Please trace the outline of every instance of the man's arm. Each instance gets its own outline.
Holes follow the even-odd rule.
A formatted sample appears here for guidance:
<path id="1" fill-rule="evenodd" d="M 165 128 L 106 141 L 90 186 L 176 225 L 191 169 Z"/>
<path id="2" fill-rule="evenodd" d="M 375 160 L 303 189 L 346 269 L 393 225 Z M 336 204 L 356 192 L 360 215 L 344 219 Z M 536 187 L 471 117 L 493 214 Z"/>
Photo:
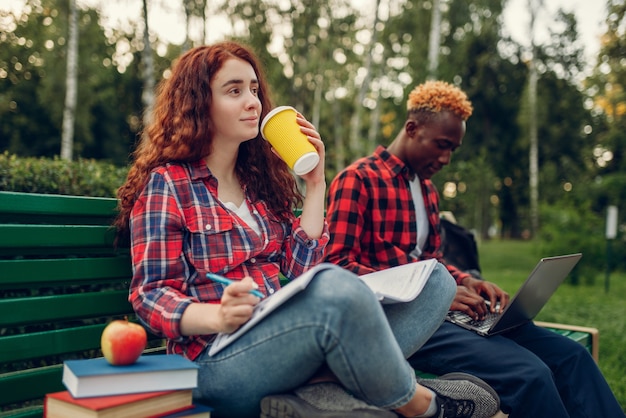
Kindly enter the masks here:
<path id="1" fill-rule="evenodd" d="M 326 261 L 338 265 L 359 275 L 370 273 L 376 270 L 360 263 L 362 249 L 360 239 L 364 231 L 364 216 L 367 206 L 369 195 L 360 178 L 354 172 L 343 170 L 331 183 L 329 188 L 327 210 L 327 217 L 330 228 L 330 240 L 326 249 Z"/>

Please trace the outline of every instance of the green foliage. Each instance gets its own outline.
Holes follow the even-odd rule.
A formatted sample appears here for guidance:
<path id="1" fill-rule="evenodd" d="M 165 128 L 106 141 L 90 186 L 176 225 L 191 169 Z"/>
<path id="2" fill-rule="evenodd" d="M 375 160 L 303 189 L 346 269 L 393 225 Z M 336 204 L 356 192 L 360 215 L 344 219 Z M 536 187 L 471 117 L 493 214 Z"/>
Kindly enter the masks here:
<path id="1" fill-rule="evenodd" d="M 594 201 L 598 206 L 599 209 L 603 209 L 605 205 L 611 204 L 616 205 L 622 202 L 626 202 L 626 172 L 613 172 L 597 177 L 590 191 Z"/>
<path id="2" fill-rule="evenodd" d="M 73 195 L 78 195 L 98 197 L 115 197 L 117 188 L 126 180 L 127 169 L 117 167 L 109 163 L 83 159 L 77 161 L 69 162 L 56 157 L 51 159 L 42 157 L 38 158 L 27 157 L 22 159 L 5 151 L 0 156 L 0 191 L 9 191 L 33 193 Z"/>
<path id="3" fill-rule="evenodd" d="M 550 206 L 542 205 L 541 210 L 541 216 L 542 222 L 539 246 L 542 254 L 557 255 L 578 252 L 583 252 L 583 257 L 572 275 L 572 279 L 574 283 L 582 279 L 586 283 L 593 283 L 596 273 L 603 270 L 606 260 L 605 253 L 604 224 L 603 219 L 596 214 L 587 207 L 571 207 L 563 204 L 556 206 Z"/>
<path id="4" fill-rule="evenodd" d="M 14 16 L 7 13 L 0 15 L 1 20 L 10 30 L 0 29 L 0 115 L 0 151 L 7 150 L 12 153 L 24 156 L 52 156 L 60 154 L 65 91 L 68 3 L 49 0 L 26 0 L 25 13 Z M 134 141 L 142 109 L 141 100 L 141 79 L 132 71 L 126 72 L 126 66 L 132 63 L 132 51 L 124 55 L 117 52 L 117 45 L 133 45 L 135 36 L 113 31 L 106 36 L 104 28 L 99 25 L 100 17 L 95 9 L 79 10 L 78 94 L 75 121 L 74 154 L 86 158 L 104 158 L 122 164 L 126 162 Z"/>
<path id="5" fill-rule="evenodd" d="M 251 45 L 264 64 L 275 104 L 292 104 L 317 126 L 326 143 L 328 182 L 346 164 L 371 152 L 376 144 L 388 145 L 405 121 L 404 105 L 408 91 L 427 78 L 428 50 L 433 3 L 427 0 L 401 2 L 389 9 L 382 1 L 376 25 L 372 10 L 357 10 L 349 0 L 270 2 L 259 0 L 230 0 L 215 6 L 230 22 L 237 39 Z M 529 226 L 529 170 L 528 111 L 525 93 L 528 71 L 523 47 L 503 34 L 501 14 L 504 3 L 500 0 L 445 0 L 442 8 L 437 78 L 460 85 L 468 94 L 474 106 L 463 145 L 454 155 L 453 163 L 441 174 L 443 181 L 466 186 L 465 192 L 459 188 L 459 197 L 443 202 L 463 223 L 484 237 L 496 225 L 502 237 L 522 237 Z M 584 205 L 600 214 L 608 203 L 619 204 L 624 200 L 615 180 L 606 176 L 623 172 L 626 152 L 624 106 L 624 2 L 609 0 L 606 34 L 595 74 L 580 88 L 584 63 L 576 22 L 572 13 L 559 13 L 551 27 L 549 39 L 537 49 L 538 70 L 539 198 L 543 205 L 558 206 L 565 188 L 593 188 Z M 59 153 L 64 94 L 68 4 L 51 0 L 25 0 L 25 8 L 16 14 L 0 10 L 0 150 L 22 156 L 54 158 Z M 142 23 L 139 19 L 127 25 L 103 28 L 99 9 L 86 6 L 80 10 L 79 23 L 78 107 L 76 115 L 74 155 L 126 164 L 142 124 Z M 173 61 L 188 45 L 166 45 L 153 32 L 155 78 L 160 81 Z M 206 0 L 184 0 L 172 5 L 201 18 Z"/>
<path id="6" fill-rule="evenodd" d="M 459 224 L 471 227 L 479 237 L 488 237 L 489 230 L 497 216 L 497 206 L 493 203 L 492 199 L 497 193 L 496 181 L 497 177 L 488 163 L 489 159 L 484 152 L 477 154 L 470 160 L 463 160 L 453 157 L 450 166 L 445 168 L 432 178 L 441 194 L 440 209 L 444 211 L 451 211 Z"/>

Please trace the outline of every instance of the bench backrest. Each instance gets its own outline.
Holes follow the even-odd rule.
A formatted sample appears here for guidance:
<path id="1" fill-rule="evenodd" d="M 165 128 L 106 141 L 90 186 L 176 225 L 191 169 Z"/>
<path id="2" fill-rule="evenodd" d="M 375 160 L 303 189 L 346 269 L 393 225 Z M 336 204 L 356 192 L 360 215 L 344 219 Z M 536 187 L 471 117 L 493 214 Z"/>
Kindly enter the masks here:
<path id="1" fill-rule="evenodd" d="M 129 248 L 114 249 L 114 231 L 110 226 L 116 212 L 116 199 L 0 192 L 0 409 L 25 412 L 27 416 L 41 416 L 41 402 L 46 393 L 65 390 L 61 381 L 63 361 L 68 359 L 100 356 L 100 334 L 109 320 L 127 317 L 134 320 L 132 308 L 127 299 L 131 273 Z M 151 335 L 154 345 L 162 345 L 162 341 Z M 34 406 L 23 411 L 23 405 L 33 401 Z"/>

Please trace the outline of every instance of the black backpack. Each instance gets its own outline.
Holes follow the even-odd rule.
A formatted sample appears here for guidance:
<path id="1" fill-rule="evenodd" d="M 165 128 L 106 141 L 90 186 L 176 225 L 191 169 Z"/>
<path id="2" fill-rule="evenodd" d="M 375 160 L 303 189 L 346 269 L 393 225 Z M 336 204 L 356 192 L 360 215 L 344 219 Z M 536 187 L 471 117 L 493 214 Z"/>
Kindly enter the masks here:
<path id="1" fill-rule="evenodd" d="M 447 263 L 453 265 L 459 269 L 476 277 L 482 279 L 479 261 L 479 256 L 474 234 L 465 228 L 446 219 L 441 218 L 441 232 L 443 257 Z"/>

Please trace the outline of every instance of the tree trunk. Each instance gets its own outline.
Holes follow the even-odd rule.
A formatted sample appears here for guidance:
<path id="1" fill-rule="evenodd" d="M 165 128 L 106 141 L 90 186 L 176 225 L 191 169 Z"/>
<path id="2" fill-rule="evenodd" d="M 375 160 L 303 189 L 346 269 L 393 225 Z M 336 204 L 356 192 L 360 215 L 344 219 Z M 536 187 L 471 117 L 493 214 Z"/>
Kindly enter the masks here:
<path id="1" fill-rule="evenodd" d="M 372 152 L 376 147 L 377 143 L 379 139 L 378 137 L 380 129 L 381 107 L 378 103 L 375 108 L 371 111 L 370 122 L 368 133 L 368 145 Z M 375 94 L 380 95 L 380 91 Z"/>
<path id="2" fill-rule="evenodd" d="M 183 44 L 183 49 L 182 47 L 183 52 L 187 51 L 192 48 L 192 42 L 190 36 L 191 21 L 193 13 L 192 10 L 194 6 L 190 3 L 194 0 L 183 0 L 183 4 L 185 12 L 185 40 Z"/>
<path id="3" fill-rule="evenodd" d="M 150 123 L 152 116 L 152 109 L 154 101 L 154 91 L 155 83 L 153 54 L 151 46 L 149 32 L 148 15 L 147 0 L 143 0 L 143 8 L 144 30 L 143 36 L 144 46 L 142 53 L 143 63 L 143 71 L 142 76 L 143 80 L 142 101 L 144 109 L 143 123 L 145 127 Z"/>
<path id="4" fill-rule="evenodd" d="M 343 125 L 341 118 L 341 105 L 338 98 L 334 97 L 331 104 L 333 111 L 333 130 L 335 146 L 334 145 L 335 165 L 336 173 L 339 173 L 346 165 L 346 158 L 344 138 Z"/>
<path id="5" fill-rule="evenodd" d="M 75 0 L 69 0 L 68 41 L 67 58 L 66 91 L 63 116 L 62 131 L 61 158 L 70 161 L 73 159 L 73 146 L 77 92 L 78 39 L 78 14 Z"/>
<path id="6" fill-rule="evenodd" d="M 431 26 L 429 38 L 428 65 L 428 79 L 437 79 L 439 53 L 441 33 L 441 15 L 440 0 L 433 0 Z"/>
<path id="7" fill-rule="evenodd" d="M 368 46 L 366 60 L 365 77 L 357 93 L 355 101 L 355 109 L 351 117 L 350 138 L 350 150 L 352 155 L 349 157 L 360 156 L 369 152 L 369 150 L 360 150 L 362 142 L 360 138 L 361 124 L 361 117 L 363 110 L 363 103 L 368 90 L 371 77 L 372 58 L 371 54 L 373 47 L 377 41 L 378 33 L 377 27 L 379 20 L 379 16 L 380 0 L 376 0 L 376 9 L 372 35 Z"/>
<path id="8" fill-rule="evenodd" d="M 538 201 L 538 143 L 537 110 L 537 88 L 538 76 L 536 66 L 536 48 L 534 39 L 536 11 L 542 6 L 542 0 L 540 0 L 537 8 L 533 7 L 532 0 L 528 0 L 530 16 L 530 44 L 531 57 L 529 61 L 529 87 L 528 91 L 529 109 L 529 140 L 530 144 L 529 155 L 529 174 L 531 233 L 533 237 L 537 234 L 539 226 Z"/>

